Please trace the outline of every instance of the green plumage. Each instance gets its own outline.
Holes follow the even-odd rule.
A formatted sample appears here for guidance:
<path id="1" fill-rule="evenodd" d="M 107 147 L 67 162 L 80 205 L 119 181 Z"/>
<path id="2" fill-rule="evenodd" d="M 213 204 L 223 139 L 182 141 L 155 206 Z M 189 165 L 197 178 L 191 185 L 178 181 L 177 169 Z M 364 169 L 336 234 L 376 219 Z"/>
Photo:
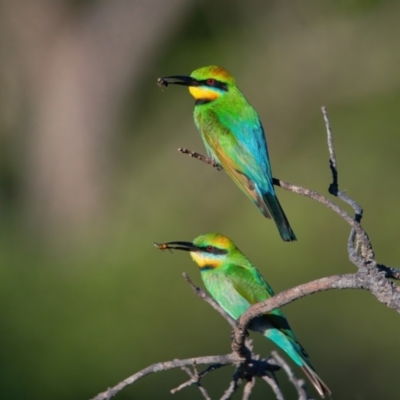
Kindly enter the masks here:
<path id="1" fill-rule="evenodd" d="M 295 241 L 296 237 L 276 196 L 273 184 L 267 145 L 263 127 L 257 113 L 239 89 L 234 78 L 223 68 L 216 66 L 208 66 L 196 70 L 189 76 L 172 76 L 159 79 L 159 83 L 164 85 L 173 84 L 188 86 L 190 92 L 195 99 L 194 120 L 202 138 L 208 154 L 211 158 L 222 166 L 227 173 L 238 186 L 259 209 L 265 217 L 274 219 L 283 240 L 288 241 Z"/>
<path id="2" fill-rule="evenodd" d="M 211 233 L 197 237 L 192 243 L 186 242 L 170 242 L 158 247 L 190 251 L 193 260 L 199 265 L 202 279 L 207 289 L 216 302 L 232 317 L 236 320 L 252 305 L 272 297 L 274 293 L 272 289 L 249 259 L 236 247 L 232 240 L 220 234 Z M 250 329 L 261 333 L 282 349 L 297 365 L 301 367 L 322 398 L 331 393 L 328 387 L 318 376 L 308 359 L 308 355 L 297 339 L 281 309 L 276 309 L 252 321 Z"/>

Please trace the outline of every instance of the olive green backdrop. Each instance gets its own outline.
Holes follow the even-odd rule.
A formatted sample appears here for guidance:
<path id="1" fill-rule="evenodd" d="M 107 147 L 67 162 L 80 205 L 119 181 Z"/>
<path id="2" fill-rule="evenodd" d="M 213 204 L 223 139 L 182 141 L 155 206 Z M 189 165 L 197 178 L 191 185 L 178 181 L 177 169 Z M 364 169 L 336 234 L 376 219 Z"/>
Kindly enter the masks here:
<path id="1" fill-rule="evenodd" d="M 60 210 L 69 210 L 68 219 L 46 207 L 38 213 L 38 204 L 48 204 L 29 194 L 36 182 L 30 174 L 28 159 L 34 137 L 26 144 L 34 123 L 30 119 L 36 112 L 34 100 L 11 96 L 13 85 L 23 85 L 25 75 L 18 70 L 12 77 L 2 73 L 1 109 L 0 222 L 0 399 L 88 399 L 153 362 L 230 352 L 230 328 L 222 318 L 193 294 L 180 275 L 184 270 L 200 285 L 200 276 L 188 254 L 156 251 L 153 241 L 191 240 L 199 234 L 215 231 L 230 236 L 260 270 L 276 292 L 324 276 L 356 270 L 348 260 L 346 246 L 349 228 L 344 221 L 322 205 L 278 188 L 277 193 L 299 241 L 290 244 L 282 242 L 273 223 L 265 219 L 225 174 L 175 151 L 180 146 L 205 153 L 192 119 L 193 101 L 185 88 L 171 87 L 161 92 L 155 83 L 158 76 L 190 73 L 193 69 L 210 64 L 223 65 L 236 77 L 240 88 L 258 111 L 266 131 L 274 176 L 326 194 L 331 179 L 321 105 L 327 106 L 334 135 L 341 187 L 365 208 L 363 224 L 371 238 L 379 262 L 399 267 L 400 139 L 400 4 L 395 1 L 274 1 L 221 2 L 195 1 L 176 17 L 153 34 L 158 36 L 143 54 L 139 68 L 125 79 L 123 101 L 119 101 L 102 153 L 107 160 L 104 192 L 98 195 L 99 208 L 86 220 L 78 212 L 73 224 L 69 224 L 75 209 L 66 202 Z M 360 400 L 395 399 L 400 396 L 398 373 L 400 366 L 400 317 L 363 291 L 332 291 L 311 296 L 284 307 L 284 311 L 321 377 L 331 388 L 335 398 Z M 119 394 L 116 399 L 146 399 L 173 398 L 169 391 L 187 378 L 181 370 L 150 375 Z M 65 2 L 65 19 L 70 23 L 95 11 L 103 2 Z M 209 376 L 202 382 L 217 399 L 227 387 L 232 369 L 228 367 Z M 260 381 L 256 385 L 253 399 L 273 398 L 270 388 Z M 266 356 L 274 346 L 254 335 L 257 351 Z M 202 398 L 194 387 L 174 395 L 175 399 Z M 282 372 L 277 375 L 289 399 L 295 395 Z M 12 52 L 14 44 L 4 29 L 0 37 Z M 161 7 L 154 7 L 154 16 L 167 12 L 168 1 Z M 13 60 L 2 53 L 0 68 Z M 44 169 L 57 169 L 55 160 Z M 93 152 L 98 152 L 94 135 Z"/>

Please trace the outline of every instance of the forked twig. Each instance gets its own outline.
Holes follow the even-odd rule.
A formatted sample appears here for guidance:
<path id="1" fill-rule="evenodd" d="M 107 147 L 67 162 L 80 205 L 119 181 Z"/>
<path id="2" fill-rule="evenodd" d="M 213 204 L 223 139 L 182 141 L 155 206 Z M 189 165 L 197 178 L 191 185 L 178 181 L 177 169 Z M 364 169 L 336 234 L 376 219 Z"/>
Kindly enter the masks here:
<path id="1" fill-rule="evenodd" d="M 295 388 L 297 390 L 298 398 L 300 400 L 311 400 L 308 396 L 305 388 L 305 384 L 304 380 L 296 378 L 291 369 L 288 365 L 284 360 L 276 351 L 272 351 L 271 353 L 273 357 L 281 368 L 284 370 L 287 375 L 289 380 Z"/>
<path id="2" fill-rule="evenodd" d="M 196 384 L 200 392 L 204 398 L 206 400 L 211 400 L 211 398 L 208 393 L 206 389 L 202 386 L 200 381 L 201 379 L 204 375 L 199 373 L 197 369 L 196 363 L 194 362 L 192 366 L 193 368 L 193 373 L 188 367 L 184 366 L 180 368 L 189 375 L 190 379 L 177 387 L 171 390 L 171 393 L 174 394 L 179 391 L 185 388 L 194 384 Z"/>

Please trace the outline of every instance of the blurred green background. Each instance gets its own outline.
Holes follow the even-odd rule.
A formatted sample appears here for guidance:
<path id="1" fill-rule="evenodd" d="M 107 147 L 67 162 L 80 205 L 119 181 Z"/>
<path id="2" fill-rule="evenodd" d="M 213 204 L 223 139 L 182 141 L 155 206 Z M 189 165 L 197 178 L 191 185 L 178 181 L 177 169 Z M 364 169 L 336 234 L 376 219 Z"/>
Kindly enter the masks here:
<path id="1" fill-rule="evenodd" d="M 199 234 L 216 231 L 231 237 L 268 280 L 276 292 L 330 274 L 355 272 L 345 252 L 349 227 L 333 213 L 316 202 L 278 189 L 278 195 L 299 241 L 292 244 L 282 242 L 273 223 L 265 219 L 224 173 L 176 152 L 179 146 L 205 152 L 192 120 L 193 100 L 184 88 L 172 87 L 162 93 L 155 83 L 158 76 L 189 73 L 200 66 L 215 64 L 225 66 L 236 78 L 241 89 L 259 113 L 265 127 L 275 177 L 326 193 L 330 177 L 324 122 L 319 107 L 327 106 L 334 134 L 341 187 L 366 209 L 363 224 L 370 236 L 379 262 L 398 267 L 400 256 L 399 236 L 400 114 L 400 3 L 394 0 L 320 1 L 316 0 L 278 1 L 134 1 L 0 0 L 0 399 L 88 399 L 153 362 L 230 352 L 230 327 L 206 304 L 195 297 L 180 275 L 185 270 L 200 285 L 199 273 L 187 254 L 159 252 L 152 245 L 153 241 L 191 240 Z M 399 393 L 400 348 L 396 344 L 400 328 L 400 317 L 362 291 L 334 291 L 310 296 L 283 308 L 294 330 L 336 399 L 398 399 Z M 117 395 L 117 399 L 173 398 L 169 391 L 187 378 L 181 370 L 150 375 Z M 233 369 L 227 368 L 205 378 L 204 384 L 216 398 L 226 389 Z M 270 389 L 259 381 L 253 399 L 273 398 Z M 256 350 L 266 356 L 274 346 L 255 335 Z M 174 395 L 175 399 L 202 398 L 194 387 Z M 295 396 L 283 373 L 277 374 L 288 398 Z"/>

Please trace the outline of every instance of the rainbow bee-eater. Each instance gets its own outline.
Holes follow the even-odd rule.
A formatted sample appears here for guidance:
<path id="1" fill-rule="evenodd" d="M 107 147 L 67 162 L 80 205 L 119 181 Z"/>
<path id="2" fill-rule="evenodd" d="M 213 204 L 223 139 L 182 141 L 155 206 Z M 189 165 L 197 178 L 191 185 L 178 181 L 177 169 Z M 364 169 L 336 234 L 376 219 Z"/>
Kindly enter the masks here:
<path id="1" fill-rule="evenodd" d="M 191 256 L 200 269 L 201 277 L 207 290 L 214 299 L 235 321 L 252 305 L 272 297 L 274 293 L 272 289 L 249 259 L 238 249 L 232 240 L 222 235 L 214 233 L 209 233 L 198 237 L 191 242 L 172 242 L 161 244 L 155 244 L 158 249 L 173 249 L 189 251 Z M 252 321 L 248 329 L 260 332 L 283 350 L 302 369 L 322 398 L 326 395 L 330 396 L 331 392 L 327 386 L 320 378 L 315 371 L 304 348 L 300 345 L 281 310 L 276 309 Z"/>
<path id="2" fill-rule="evenodd" d="M 297 239 L 293 232 L 275 193 L 266 140 L 262 124 L 257 113 L 236 85 L 235 78 L 224 69 L 217 66 L 208 66 L 193 71 L 190 76 L 171 76 L 159 78 L 158 83 L 163 86 L 174 84 L 188 86 L 189 91 L 195 100 L 194 119 L 202 138 L 208 154 L 216 163 L 220 164 L 237 185 L 252 200 L 266 218 L 273 218 L 284 241 L 293 241 Z"/>

